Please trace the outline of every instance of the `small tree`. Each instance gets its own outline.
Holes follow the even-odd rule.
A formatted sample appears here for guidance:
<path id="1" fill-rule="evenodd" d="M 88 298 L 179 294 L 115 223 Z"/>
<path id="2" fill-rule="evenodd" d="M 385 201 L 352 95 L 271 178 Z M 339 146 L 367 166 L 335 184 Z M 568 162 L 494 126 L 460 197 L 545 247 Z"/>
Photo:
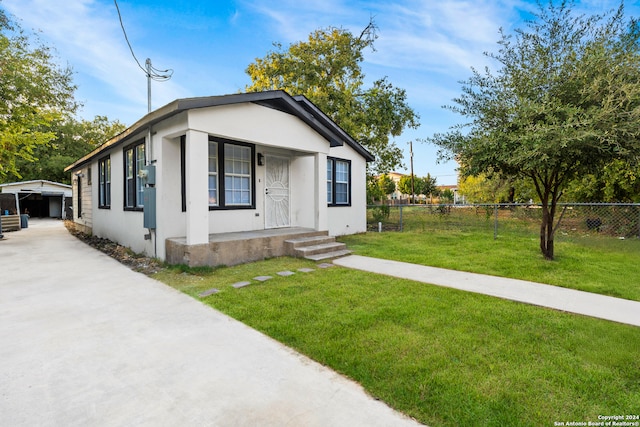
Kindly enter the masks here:
<path id="1" fill-rule="evenodd" d="M 444 202 L 449 203 L 454 203 L 455 199 L 455 197 L 454 192 L 450 189 L 447 188 L 441 192 L 440 197 Z"/>
<path id="2" fill-rule="evenodd" d="M 391 179 L 389 175 L 383 174 L 378 177 L 377 184 L 380 190 L 381 194 L 385 197 L 387 197 L 396 191 L 396 183 Z"/>
<path id="3" fill-rule="evenodd" d="M 397 185 L 397 188 L 399 192 L 412 198 L 415 194 L 412 194 L 412 175 L 403 175 L 400 179 Z M 415 192 L 415 186 L 418 179 L 417 177 L 413 176 L 413 188 Z"/>
<path id="4" fill-rule="evenodd" d="M 416 194 L 421 195 L 428 197 L 439 196 L 440 192 L 437 186 L 437 181 L 435 177 L 431 177 L 428 173 L 426 177 L 418 178 L 415 182 L 414 186 Z"/>
<path id="5" fill-rule="evenodd" d="M 540 249 L 545 259 L 554 260 L 555 219 L 558 202 L 570 181 L 601 168 L 614 159 L 637 159 L 640 151 L 640 28 L 635 20 L 624 22 L 623 6 L 606 16 L 578 16 L 572 10 L 573 2 L 561 1 L 559 7 L 550 2 L 546 9 L 540 2 L 535 19 L 511 36 L 501 31 L 500 49 L 497 54 L 488 54 L 501 66 L 495 75 L 488 69 L 483 73 L 474 70 L 471 78 L 464 83 L 462 95 L 454 100 L 457 105 L 450 109 L 472 120 L 468 124 L 457 125 L 449 133 L 436 135 L 430 140 L 441 148 L 441 155 L 456 157 L 462 166 L 461 171 L 464 176 L 492 173 L 511 178 L 524 178 L 532 184 L 542 205 L 542 220 L 540 230 Z"/>

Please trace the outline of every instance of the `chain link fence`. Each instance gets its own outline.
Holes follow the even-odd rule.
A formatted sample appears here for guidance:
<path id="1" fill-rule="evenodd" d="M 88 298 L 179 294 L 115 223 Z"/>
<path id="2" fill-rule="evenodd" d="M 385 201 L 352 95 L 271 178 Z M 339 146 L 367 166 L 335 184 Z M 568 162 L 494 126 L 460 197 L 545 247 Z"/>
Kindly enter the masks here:
<path id="1" fill-rule="evenodd" d="M 480 204 L 466 205 L 450 204 L 428 205 L 370 205 L 367 211 L 368 231 L 389 231 L 422 232 L 445 230 L 474 231 L 482 231 L 496 238 L 500 235 L 514 232 L 539 234 L 542 217 L 541 204 Z M 560 221 L 556 234 L 557 239 L 565 236 L 601 235 L 622 238 L 640 237 L 640 204 L 612 204 L 560 203 L 557 208 L 555 222 Z"/>

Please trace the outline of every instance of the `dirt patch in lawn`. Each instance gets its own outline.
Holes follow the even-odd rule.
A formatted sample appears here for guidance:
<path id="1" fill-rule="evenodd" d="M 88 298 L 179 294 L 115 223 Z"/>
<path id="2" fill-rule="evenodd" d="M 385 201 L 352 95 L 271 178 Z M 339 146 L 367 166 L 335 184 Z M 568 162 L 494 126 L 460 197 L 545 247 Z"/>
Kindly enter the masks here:
<path id="1" fill-rule="evenodd" d="M 107 239 L 101 238 L 81 232 L 75 228 L 73 222 L 69 221 L 65 221 L 65 225 L 69 232 L 77 238 L 89 245 L 112 257 L 133 270 L 148 275 L 156 273 L 164 268 L 163 263 L 156 259 L 137 254 L 125 247 Z"/>

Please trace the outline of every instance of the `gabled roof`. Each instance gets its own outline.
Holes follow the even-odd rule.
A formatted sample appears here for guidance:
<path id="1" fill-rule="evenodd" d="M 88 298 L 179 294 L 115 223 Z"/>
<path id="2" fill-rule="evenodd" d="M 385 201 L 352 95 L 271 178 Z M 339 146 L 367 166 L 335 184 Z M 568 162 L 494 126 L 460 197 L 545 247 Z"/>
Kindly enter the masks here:
<path id="1" fill-rule="evenodd" d="M 55 182 L 47 180 L 30 180 L 26 181 L 22 181 L 0 184 L 0 189 L 8 187 L 29 187 L 33 184 L 39 184 L 41 188 L 46 185 L 56 187 L 60 187 L 66 189 L 72 189 L 71 185 Z M 25 188 L 24 191 L 31 191 L 32 189 Z"/>
<path id="2" fill-rule="evenodd" d="M 65 168 L 65 172 L 76 168 L 88 162 L 106 150 L 126 142 L 128 138 L 144 129 L 179 113 L 193 109 L 244 103 L 253 103 L 287 113 L 296 116 L 331 143 L 331 147 L 342 146 L 345 142 L 368 161 L 373 161 L 375 157 L 356 141 L 304 96 L 293 97 L 282 90 L 271 91 L 191 98 L 178 99 L 146 115 L 123 132 L 108 141 L 71 165 Z"/>

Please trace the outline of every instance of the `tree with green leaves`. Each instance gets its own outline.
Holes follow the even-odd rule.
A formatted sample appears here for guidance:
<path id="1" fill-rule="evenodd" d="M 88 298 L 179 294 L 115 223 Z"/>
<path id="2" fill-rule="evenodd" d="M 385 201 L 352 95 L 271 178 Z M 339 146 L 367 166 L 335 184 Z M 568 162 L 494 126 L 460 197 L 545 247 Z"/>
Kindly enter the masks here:
<path id="1" fill-rule="evenodd" d="M 408 105 L 406 91 L 393 86 L 385 77 L 374 81 L 371 87 L 365 87 L 364 76 L 361 67 L 365 49 L 372 48 L 377 37 L 375 24 L 371 21 L 361 34 L 355 35 L 345 29 L 337 28 L 319 29 L 310 34 L 308 40 L 291 44 L 287 49 L 276 43 L 275 50 L 270 52 L 263 58 L 258 58 L 245 69 L 252 82 L 246 88 L 247 92 L 282 89 L 293 95 L 304 95 L 376 157 L 375 165 L 370 165 L 370 173 L 385 173 L 401 166 L 402 152 L 391 138 L 399 136 L 405 128 L 417 128 L 419 118 L 416 112 Z"/>
<path id="2" fill-rule="evenodd" d="M 419 195 L 423 195 L 428 197 L 437 196 L 441 193 L 440 192 L 437 186 L 437 180 L 428 173 L 426 177 L 417 178 L 414 185 L 415 193 Z"/>
<path id="3" fill-rule="evenodd" d="M 451 189 L 447 188 L 441 192 L 440 197 L 441 201 L 447 203 L 454 203 L 455 199 L 455 194 Z"/>
<path id="4" fill-rule="evenodd" d="M 615 159 L 637 162 L 640 151 L 640 28 L 635 20 L 625 21 L 622 5 L 606 15 L 586 16 L 573 12 L 573 2 L 562 1 L 556 6 L 552 1 L 546 6 L 539 3 L 536 18 L 510 36 L 501 31 L 498 54 L 488 54 L 500 68 L 496 72 L 472 70 L 472 77 L 463 83 L 463 95 L 453 100 L 457 105 L 449 108 L 470 120 L 453 128 L 447 133 L 434 135 L 430 140 L 441 148 L 441 156 L 458 158 L 463 176 L 493 173 L 505 177 L 526 179 L 532 184 L 542 205 L 542 219 L 540 229 L 540 249 L 545 259 L 554 259 L 557 204 L 568 184 L 575 179 L 594 172 Z"/>
<path id="5" fill-rule="evenodd" d="M 367 197 L 368 203 L 372 204 L 378 201 L 382 201 L 395 191 L 395 183 L 387 174 L 383 174 L 379 176 L 368 175 L 367 180 Z"/>
<path id="6" fill-rule="evenodd" d="M 406 195 L 410 196 L 410 198 L 417 194 L 416 187 L 417 181 L 420 179 L 414 175 L 403 175 L 399 180 L 397 184 L 397 188 L 400 193 Z"/>
<path id="7" fill-rule="evenodd" d="M 0 180 L 4 181 L 9 177 L 22 178 L 17 166 L 18 162 L 33 162 L 37 160 L 36 151 L 54 140 L 55 134 L 52 128 L 55 124 L 73 115 L 79 107 L 74 98 L 75 87 L 72 82 L 72 74 L 70 68 L 60 68 L 56 64 L 50 48 L 38 42 L 34 46 L 31 40 L 17 24 L 11 22 L 4 12 L 0 9 L 0 100 L 0 176 Z"/>
<path id="8" fill-rule="evenodd" d="M 57 182 L 70 184 L 70 175 L 64 172 L 64 168 L 101 145 L 112 137 L 125 130 L 126 126 L 118 121 L 110 121 L 106 116 L 97 116 L 91 121 L 68 118 L 64 122 L 52 124 L 51 129 L 55 136 L 50 143 L 35 147 L 33 151 L 33 157 L 39 160 L 35 162 L 20 158 L 16 162 L 16 168 L 22 179 L 27 180 L 45 179 Z"/>
<path id="9" fill-rule="evenodd" d="M 571 182 L 566 192 L 568 198 L 573 201 L 580 202 L 634 203 L 640 203 L 640 164 L 633 165 L 626 161 L 616 159 L 604 166 L 601 170 L 594 173 L 585 175 Z"/>
<path id="10" fill-rule="evenodd" d="M 385 197 L 389 196 L 396 191 L 396 184 L 391 178 L 388 174 L 381 174 L 377 180 L 377 184 L 380 190 L 381 194 Z"/>
<path id="11" fill-rule="evenodd" d="M 398 190 L 403 194 L 411 196 L 423 195 L 428 197 L 439 195 L 439 190 L 436 183 L 436 178 L 431 176 L 429 173 L 426 177 L 421 177 L 413 176 L 413 194 L 412 191 L 412 176 L 408 175 L 402 176 L 399 181 L 397 186 Z"/>

